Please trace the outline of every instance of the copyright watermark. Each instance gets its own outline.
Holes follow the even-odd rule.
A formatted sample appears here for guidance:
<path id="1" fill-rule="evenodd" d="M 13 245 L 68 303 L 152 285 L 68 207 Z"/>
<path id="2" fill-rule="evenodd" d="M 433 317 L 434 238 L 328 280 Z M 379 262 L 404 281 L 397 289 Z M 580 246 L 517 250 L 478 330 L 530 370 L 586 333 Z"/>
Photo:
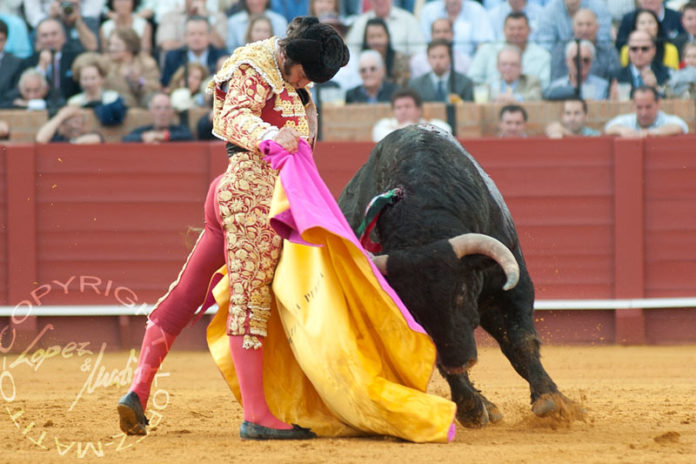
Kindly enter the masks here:
<path id="1" fill-rule="evenodd" d="M 48 284 L 43 284 L 34 289 L 27 298 L 16 305 L 9 316 L 11 323 L 0 329 L 0 395 L 6 416 L 16 428 L 22 439 L 43 450 L 54 450 L 60 455 L 80 458 L 91 457 L 100 457 L 130 448 L 145 439 L 147 435 L 131 439 L 121 432 L 106 439 L 86 440 L 71 439 L 60 427 L 92 407 L 103 411 L 105 406 L 114 412 L 114 416 L 103 416 L 118 429 L 115 408 L 118 397 L 109 398 L 107 405 L 96 393 L 106 390 L 116 395 L 129 387 L 133 379 L 138 360 L 135 350 L 130 351 L 125 363 L 115 367 L 108 365 L 104 358 L 107 342 L 95 348 L 90 341 L 76 340 L 63 344 L 52 344 L 46 343 L 47 335 L 56 328 L 50 322 L 44 326 L 18 355 L 13 351 L 17 341 L 17 329 L 42 306 L 42 300 L 53 292 L 86 294 L 90 293 L 113 299 L 131 315 L 146 315 L 149 309 L 145 303 L 138 306 L 138 297 L 129 287 L 115 286 L 112 280 L 104 281 L 97 276 L 72 276 L 64 282 L 54 280 Z M 38 404 L 42 399 L 29 398 L 30 385 L 41 384 L 41 369 L 52 364 L 73 371 L 64 375 L 72 381 L 73 374 L 78 379 L 70 396 L 60 400 L 64 405 L 49 418 L 36 412 L 47 410 Z M 147 412 L 151 427 L 156 427 L 163 419 L 163 413 L 169 404 L 170 396 L 164 385 L 171 373 L 159 371 L 154 377 L 151 407 Z"/>

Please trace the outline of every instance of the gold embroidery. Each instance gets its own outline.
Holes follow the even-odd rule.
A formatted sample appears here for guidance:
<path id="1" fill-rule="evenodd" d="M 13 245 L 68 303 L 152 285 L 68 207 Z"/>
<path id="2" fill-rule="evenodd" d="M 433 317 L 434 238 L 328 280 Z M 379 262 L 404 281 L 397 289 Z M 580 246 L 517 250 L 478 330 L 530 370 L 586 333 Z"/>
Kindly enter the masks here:
<path id="1" fill-rule="evenodd" d="M 277 173 L 257 153 L 236 153 L 231 159 L 227 170 L 217 188 L 216 196 L 223 225 L 230 283 L 230 302 L 228 324 L 228 334 L 233 335 L 245 335 L 245 345 L 252 349 L 262 346 L 258 337 L 265 337 L 267 325 L 270 314 L 272 296 L 270 289 L 282 244 L 282 240 L 270 226 L 268 215 Z"/>

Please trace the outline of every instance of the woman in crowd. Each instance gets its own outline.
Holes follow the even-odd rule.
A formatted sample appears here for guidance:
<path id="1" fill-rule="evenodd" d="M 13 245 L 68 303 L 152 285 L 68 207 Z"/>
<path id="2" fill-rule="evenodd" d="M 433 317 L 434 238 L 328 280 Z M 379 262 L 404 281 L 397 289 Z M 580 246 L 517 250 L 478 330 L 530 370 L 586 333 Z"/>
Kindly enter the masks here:
<path id="1" fill-rule="evenodd" d="M 367 21 L 363 38 L 362 50 L 366 50 L 371 49 L 379 52 L 385 65 L 385 80 L 396 84 L 400 87 L 407 86 L 410 76 L 410 69 L 409 65 L 410 57 L 394 50 L 392 46 L 391 40 L 387 24 L 382 18 L 375 17 Z"/>
<path id="2" fill-rule="evenodd" d="M 266 16 L 270 19 L 273 29 L 278 37 L 284 37 L 287 26 L 287 21 L 283 16 L 269 9 L 269 0 L 240 0 L 243 9 L 237 13 L 231 15 L 228 19 L 227 49 L 231 54 L 238 47 L 245 44 L 245 35 L 251 16 L 258 14 L 262 14 Z"/>
<path id="3" fill-rule="evenodd" d="M 107 41 L 113 31 L 120 28 L 129 28 L 135 31 L 140 40 L 140 49 L 145 53 L 150 53 L 152 45 L 152 28 L 146 19 L 138 15 L 134 14 L 134 10 L 138 8 L 141 0 L 108 0 L 107 4 L 109 11 L 107 14 L 108 19 L 100 26 L 100 42 L 104 51 L 106 51 Z"/>
<path id="4" fill-rule="evenodd" d="M 654 62 L 661 63 L 665 66 L 676 70 L 679 69 L 679 57 L 677 48 L 671 43 L 667 41 L 667 36 L 658 19 L 657 15 L 652 10 L 642 9 L 636 14 L 633 30 L 643 30 L 649 33 L 656 43 L 656 53 L 654 58 Z M 628 63 L 628 46 L 624 45 L 621 50 L 621 65 L 625 67 Z"/>
<path id="5" fill-rule="evenodd" d="M 208 82 L 209 72 L 208 67 L 196 62 L 188 63 L 187 67 L 181 66 L 174 74 L 170 83 L 171 97 L 172 105 L 177 112 L 185 111 L 195 106 L 202 107 L 206 107 L 205 96 L 203 89 L 203 85 Z"/>
<path id="6" fill-rule="evenodd" d="M 270 38 L 275 34 L 271 20 L 264 14 L 255 14 L 250 17 L 244 39 L 246 44 Z"/>
<path id="7" fill-rule="evenodd" d="M 141 52 L 141 42 L 135 30 L 118 28 L 113 31 L 108 38 L 106 49 L 106 55 L 111 63 L 104 84 L 105 88 L 117 91 L 123 98 L 128 107 L 147 107 L 148 96 L 161 89 L 160 78 L 160 71 L 154 59 L 146 53 Z"/>

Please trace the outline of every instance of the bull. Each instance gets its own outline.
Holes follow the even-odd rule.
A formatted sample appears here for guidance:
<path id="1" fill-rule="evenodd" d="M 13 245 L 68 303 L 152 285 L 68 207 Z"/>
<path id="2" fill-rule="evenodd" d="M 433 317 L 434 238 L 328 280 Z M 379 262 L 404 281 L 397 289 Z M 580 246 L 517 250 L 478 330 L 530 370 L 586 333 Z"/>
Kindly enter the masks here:
<path id="1" fill-rule="evenodd" d="M 437 353 L 437 367 L 450 386 L 452 399 L 457 405 L 457 419 L 463 426 L 476 427 L 500 421 L 503 416 L 499 408 L 474 387 L 467 372 L 478 360 L 473 330 L 479 325 L 495 339 L 515 370 L 530 386 L 532 410 L 537 416 L 557 418 L 567 422 L 585 414 L 582 408 L 561 393 L 540 362 L 540 343 L 533 321 L 534 287 L 525 263 L 513 219 L 497 187 L 476 161 L 453 137 L 430 126 L 411 126 L 391 133 L 374 148 L 368 160 L 349 182 L 339 197 L 339 205 L 354 231 L 358 230 L 367 206 L 377 194 L 398 188 L 402 198 L 383 209 L 377 220 L 373 235 L 378 237 L 383 252 L 375 257 L 375 262 L 416 320 L 433 340 Z"/>

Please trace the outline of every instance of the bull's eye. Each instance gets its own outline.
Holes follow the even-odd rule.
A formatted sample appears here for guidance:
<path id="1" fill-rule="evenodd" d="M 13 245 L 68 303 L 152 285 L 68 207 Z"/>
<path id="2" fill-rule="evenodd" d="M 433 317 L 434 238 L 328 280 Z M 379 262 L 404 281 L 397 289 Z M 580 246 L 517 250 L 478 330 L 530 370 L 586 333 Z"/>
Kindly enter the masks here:
<path id="1" fill-rule="evenodd" d="M 458 294 L 455 298 L 455 305 L 458 307 L 463 305 L 464 301 L 464 297 L 462 294 Z"/>

